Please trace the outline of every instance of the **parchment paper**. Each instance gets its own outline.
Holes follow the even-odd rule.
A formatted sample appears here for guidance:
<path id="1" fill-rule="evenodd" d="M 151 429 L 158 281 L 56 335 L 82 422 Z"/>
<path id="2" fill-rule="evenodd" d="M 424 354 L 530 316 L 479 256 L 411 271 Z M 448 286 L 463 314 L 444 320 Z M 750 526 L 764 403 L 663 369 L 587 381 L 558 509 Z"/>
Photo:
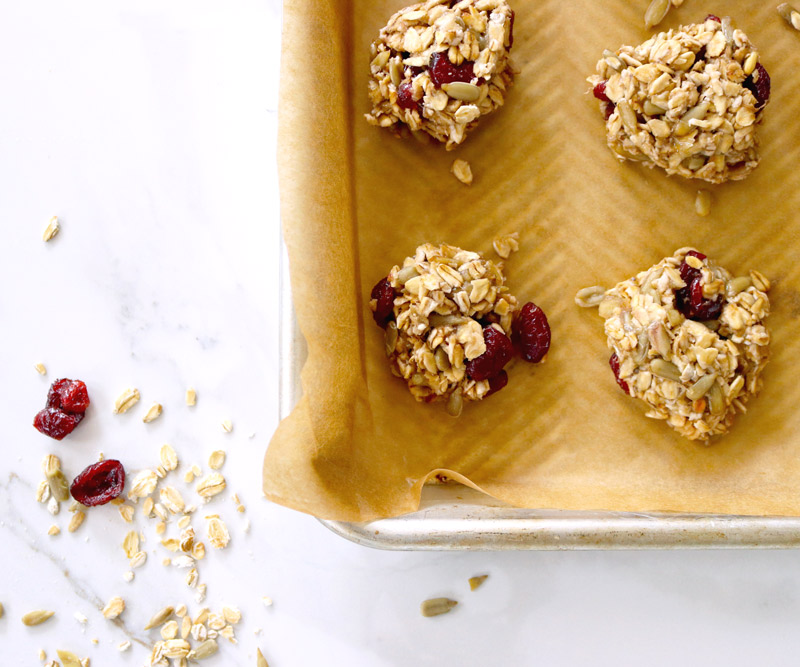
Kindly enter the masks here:
<path id="1" fill-rule="evenodd" d="M 800 313 L 800 269 L 797 262 L 800 192 L 798 98 L 800 35 L 785 24 L 771 3 L 741 0 L 708 5 L 692 0 L 670 13 L 661 29 L 703 19 L 708 10 L 731 15 L 757 45 L 772 79 L 772 96 L 761 131 L 763 164 L 746 181 L 715 187 L 712 214 L 703 220 L 694 214 L 695 192 L 704 184 L 676 179 L 634 164 L 619 165 L 606 147 L 603 124 L 585 83 L 603 49 L 646 40 L 643 17 L 648 0 L 517 0 L 513 57 L 520 74 L 504 109 L 489 117 L 457 152 L 397 138 L 364 122 L 370 41 L 405 0 L 286 0 L 282 66 L 279 153 L 282 214 L 298 320 L 310 352 L 302 374 L 304 397 L 275 433 L 264 460 L 264 492 L 271 500 L 326 519 L 363 520 L 415 510 L 423 483 L 439 470 L 503 500 L 523 507 L 800 515 L 800 395 L 797 324 Z M 737 274 L 755 267 L 771 278 L 773 358 L 765 373 L 763 391 L 729 433 L 708 447 L 685 441 L 662 422 L 645 419 L 643 404 L 620 393 L 610 372 L 602 322 L 595 311 L 576 308 L 572 298 L 579 288 L 597 283 L 610 287 L 685 245 L 694 245 Z M 510 286 L 522 303 L 532 299 L 547 312 L 553 333 L 552 350 L 543 366 L 513 361 L 508 388 L 482 403 L 468 405 L 459 419 L 448 418 L 441 405 L 416 404 L 402 382 L 391 376 L 383 351 L 383 332 L 373 324 L 366 302 L 372 286 L 421 242 L 444 242 L 490 254 L 493 236 L 520 231 L 522 249 L 505 264 Z M 455 156 L 469 160 L 476 178 L 469 189 L 448 173 Z"/>

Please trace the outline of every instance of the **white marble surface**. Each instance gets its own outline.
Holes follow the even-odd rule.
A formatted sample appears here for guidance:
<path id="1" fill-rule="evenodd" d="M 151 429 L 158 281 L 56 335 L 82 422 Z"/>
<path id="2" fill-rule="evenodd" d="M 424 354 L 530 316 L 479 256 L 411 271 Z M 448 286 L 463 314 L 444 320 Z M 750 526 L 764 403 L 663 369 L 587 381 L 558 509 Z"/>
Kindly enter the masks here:
<path id="1" fill-rule="evenodd" d="M 280 10 L 277 0 L 136 0 L 12 1 L 0 3 L 0 222 L 0 285 L 3 457 L 0 479 L 0 581 L 2 665 L 37 665 L 40 647 L 53 657 L 58 647 L 91 657 L 93 665 L 147 665 L 146 646 L 158 636 L 140 629 L 160 606 L 185 602 L 193 612 L 199 609 L 180 569 L 165 567 L 153 520 L 136 517 L 149 558 L 130 584 L 122 579 L 128 567 L 120 545 L 127 528 L 112 505 L 93 510 L 76 534 L 46 535 L 49 525 L 68 526 L 66 506 L 55 518 L 33 500 L 43 455 L 57 452 L 72 475 L 103 453 L 123 460 L 130 473 L 155 464 L 161 443 L 170 442 L 180 452 L 182 471 L 220 447 L 229 453 L 223 472 L 248 509 L 238 516 L 227 492 L 197 513 L 194 523 L 201 531 L 206 513 L 218 512 L 229 521 L 233 538 L 228 550 L 210 553 L 199 568 L 210 608 L 237 604 L 244 614 L 237 647 L 224 642 L 212 665 L 254 665 L 257 646 L 275 667 L 330 665 L 554 665 L 795 664 L 799 640 L 800 568 L 796 552 L 504 553 L 386 553 L 347 544 L 311 518 L 269 504 L 260 498 L 259 461 L 277 421 L 278 199 L 274 157 Z M 29 425 L 54 377 L 85 379 L 94 403 L 85 422 L 61 444 L 42 436 Z M 417 609 L 422 598 L 451 595 L 463 603 L 449 616 L 423 620 Z M 110 413 L 114 397 L 130 384 L 141 389 L 142 402 L 126 416 Z M 21 614 L 36 608 L 55 609 L 56 617 L 37 628 L 22 627 Z M 115 594 L 128 601 L 119 623 L 107 622 L 98 611 Z M 60 215 L 63 231 L 50 244 L 40 241 L 49 216 Z M 140 418 L 153 400 L 164 404 L 163 417 L 147 426 Z M 467 577 L 484 572 L 491 576 L 482 589 L 469 593 Z M 183 405 L 183 391 L 192 384 L 199 392 L 195 409 Z M 128 637 L 134 646 L 123 654 L 115 647 Z M 32 367 L 45 362 L 49 375 L 40 378 Z M 229 435 L 219 425 L 228 417 L 235 427 Z M 179 475 L 175 486 L 193 497 Z M 73 617 L 77 611 L 88 617 L 84 627 Z"/>

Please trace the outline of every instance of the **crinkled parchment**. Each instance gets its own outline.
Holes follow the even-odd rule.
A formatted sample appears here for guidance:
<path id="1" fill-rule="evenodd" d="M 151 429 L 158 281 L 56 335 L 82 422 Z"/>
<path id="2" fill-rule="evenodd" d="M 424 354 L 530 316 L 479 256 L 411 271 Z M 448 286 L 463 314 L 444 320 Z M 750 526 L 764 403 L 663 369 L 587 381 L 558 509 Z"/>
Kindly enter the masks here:
<path id="1" fill-rule="evenodd" d="M 439 469 L 517 506 L 548 508 L 800 515 L 800 396 L 799 369 L 800 263 L 796 261 L 800 211 L 800 171 L 796 166 L 800 36 L 780 19 L 772 2 L 729 1 L 724 8 L 755 43 L 772 78 L 773 92 L 761 131 L 762 164 L 747 180 L 713 188 L 714 204 L 708 219 L 694 214 L 695 192 L 706 185 L 669 177 L 634 164 L 619 164 L 606 146 L 603 122 L 585 81 L 603 50 L 646 40 L 643 17 L 648 0 L 517 1 L 513 58 L 520 73 L 504 108 L 486 119 L 458 151 L 397 138 L 364 122 L 370 42 L 402 1 L 286 0 L 282 67 L 279 152 L 282 214 L 298 320 L 310 352 L 302 374 L 304 397 L 274 435 L 264 462 L 264 491 L 269 499 L 321 517 L 358 521 L 415 510 L 423 483 Z M 773 358 L 764 375 L 765 388 L 729 433 L 708 447 L 686 441 L 662 423 L 645 419 L 643 406 L 620 392 L 610 371 L 602 323 L 595 311 L 576 308 L 572 299 L 578 288 L 595 284 L 611 286 L 688 244 L 700 249 L 737 275 L 755 267 L 771 279 Z M 493 236 L 520 231 L 522 250 L 505 263 L 511 289 L 522 303 L 532 299 L 548 313 L 553 333 L 552 349 L 544 365 L 512 362 L 508 388 L 480 404 L 470 404 L 458 420 L 447 417 L 441 405 L 416 404 L 402 382 L 390 375 L 383 351 L 383 332 L 373 324 L 367 305 L 371 287 L 421 242 L 444 242 L 490 254 Z M 661 29 L 702 19 L 709 8 L 693 0 L 670 12 Z M 476 180 L 469 189 L 448 173 L 456 156 L 470 161 Z"/>

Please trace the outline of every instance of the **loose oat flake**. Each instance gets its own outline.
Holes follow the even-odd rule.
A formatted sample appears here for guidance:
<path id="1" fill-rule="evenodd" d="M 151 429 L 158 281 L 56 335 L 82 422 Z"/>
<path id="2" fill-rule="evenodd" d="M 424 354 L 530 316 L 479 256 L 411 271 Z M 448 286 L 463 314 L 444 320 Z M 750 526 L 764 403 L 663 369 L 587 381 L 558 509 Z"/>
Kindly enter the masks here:
<path id="1" fill-rule="evenodd" d="M 196 405 L 196 401 L 197 397 L 196 390 L 193 388 L 189 388 L 186 392 L 185 399 L 186 405 L 190 407 Z"/>
<path id="2" fill-rule="evenodd" d="M 135 388 L 128 388 L 116 399 L 114 406 L 113 414 L 121 414 L 126 412 L 140 400 L 140 392 Z"/>
<path id="3" fill-rule="evenodd" d="M 37 372 L 41 375 L 46 375 L 47 371 L 46 366 L 42 363 L 36 363 L 34 367 Z"/>
<path id="4" fill-rule="evenodd" d="M 102 611 L 102 613 L 105 618 L 110 620 L 119 617 L 125 609 L 125 601 L 119 596 L 111 598 Z"/>
<path id="5" fill-rule="evenodd" d="M 460 182 L 466 185 L 471 185 L 473 181 L 473 173 L 470 164 L 465 160 L 461 159 L 457 159 L 452 163 L 451 172 Z"/>
<path id="6" fill-rule="evenodd" d="M 163 410 L 162 405 L 158 403 L 154 403 L 147 411 L 143 418 L 143 423 L 149 423 L 155 420 L 161 415 Z"/>

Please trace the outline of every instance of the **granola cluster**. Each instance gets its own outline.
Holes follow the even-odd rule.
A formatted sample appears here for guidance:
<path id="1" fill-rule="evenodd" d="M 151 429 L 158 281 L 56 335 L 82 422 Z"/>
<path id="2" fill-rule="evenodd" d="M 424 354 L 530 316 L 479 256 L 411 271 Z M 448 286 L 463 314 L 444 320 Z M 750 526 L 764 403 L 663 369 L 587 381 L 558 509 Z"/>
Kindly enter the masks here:
<path id="1" fill-rule="evenodd" d="M 405 380 L 417 401 L 448 400 L 448 411 L 459 414 L 463 401 L 481 400 L 491 391 L 491 379 L 473 380 L 467 370 L 467 364 L 488 352 L 482 322 L 510 340 L 513 317 L 518 308 L 517 300 L 506 287 L 501 264 L 482 258 L 480 254 L 448 245 L 425 244 L 417 248 L 415 255 L 405 259 L 402 266 L 394 266 L 386 279 L 394 291 L 393 306 L 394 319 L 387 324 L 385 337 L 386 349 L 393 374 Z M 374 313 L 379 305 L 374 297 L 369 305 Z"/>
<path id="2" fill-rule="evenodd" d="M 759 55 L 745 33 L 732 27 L 730 20 L 710 16 L 703 22 L 660 33 L 638 46 L 623 46 L 614 53 L 607 51 L 597 65 L 597 74 L 588 77 L 606 119 L 607 143 L 620 160 L 640 161 L 649 167 L 661 167 L 668 173 L 715 183 L 744 179 L 759 163 L 756 130 L 769 97 L 769 76 L 759 61 Z"/>
<path id="3" fill-rule="evenodd" d="M 757 271 L 751 271 L 749 276 L 735 277 L 692 248 L 684 248 L 650 268 L 608 290 L 599 305 L 599 313 L 604 318 L 608 344 L 613 351 L 611 365 L 623 390 L 649 404 L 648 417 L 664 420 L 679 433 L 692 440 L 704 440 L 728 431 L 737 411 L 745 412 L 747 403 L 761 388 L 761 373 L 768 360 L 770 335 L 763 322 L 769 313 L 769 281 Z"/>
<path id="4" fill-rule="evenodd" d="M 369 93 L 373 108 L 365 117 L 369 123 L 399 132 L 404 124 L 413 132 L 424 131 L 451 149 L 463 141 L 467 133 L 475 127 L 479 119 L 503 105 L 506 91 L 512 85 L 513 75 L 509 61 L 509 53 L 513 40 L 513 12 L 504 0 L 462 0 L 456 3 L 445 0 L 430 0 L 406 7 L 393 15 L 371 47 Z"/>

